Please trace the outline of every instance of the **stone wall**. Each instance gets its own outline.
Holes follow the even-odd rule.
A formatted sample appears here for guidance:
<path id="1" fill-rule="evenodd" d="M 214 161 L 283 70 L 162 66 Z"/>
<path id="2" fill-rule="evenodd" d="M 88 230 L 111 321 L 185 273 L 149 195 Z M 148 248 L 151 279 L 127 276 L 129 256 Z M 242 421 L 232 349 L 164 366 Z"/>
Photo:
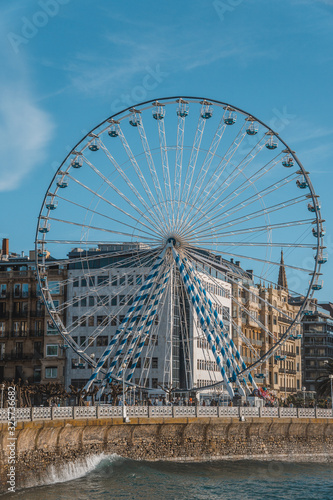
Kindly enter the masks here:
<path id="1" fill-rule="evenodd" d="M 15 432 L 16 442 L 16 486 L 22 486 L 33 477 L 43 477 L 51 464 L 56 466 L 95 453 L 113 453 L 134 459 L 157 460 L 203 460 L 235 458 L 269 459 L 273 458 L 284 459 L 329 458 L 333 457 L 333 419 L 257 418 L 248 418 L 244 421 L 234 418 L 184 418 L 131 418 L 130 423 L 123 423 L 122 418 L 88 419 L 47 421 L 18 422 Z M 8 456 L 10 439 L 7 424 L 0 424 L 0 443 L 1 449 L 0 464 L 2 487 L 7 489 Z"/>

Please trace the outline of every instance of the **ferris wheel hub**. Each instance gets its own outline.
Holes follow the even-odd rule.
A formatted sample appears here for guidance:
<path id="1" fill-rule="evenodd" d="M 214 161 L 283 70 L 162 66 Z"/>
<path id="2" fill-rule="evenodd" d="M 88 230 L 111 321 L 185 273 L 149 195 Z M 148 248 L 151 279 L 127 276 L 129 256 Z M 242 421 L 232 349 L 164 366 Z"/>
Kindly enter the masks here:
<path id="1" fill-rule="evenodd" d="M 177 248 L 179 248 L 186 245 L 186 243 L 184 239 L 182 237 L 175 233 L 172 233 L 168 235 L 165 240 L 165 246 Z"/>

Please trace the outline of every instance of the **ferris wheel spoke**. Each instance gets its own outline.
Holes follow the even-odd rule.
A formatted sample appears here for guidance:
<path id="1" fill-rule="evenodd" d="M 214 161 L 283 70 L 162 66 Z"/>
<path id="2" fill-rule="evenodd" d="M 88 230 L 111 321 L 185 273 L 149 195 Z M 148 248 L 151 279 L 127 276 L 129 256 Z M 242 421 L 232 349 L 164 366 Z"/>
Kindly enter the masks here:
<path id="1" fill-rule="evenodd" d="M 215 186 L 215 190 L 210 194 L 210 200 L 214 200 L 207 204 L 206 210 L 210 210 L 214 207 L 214 203 L 218 202 L 219 197 L 229 188 L 232 186 L 232 185 L 254 159 L 262 150 L 265 146 L 265 142 L 264 138 L 261 138 L 248 154 L 245 157 L 242 161 L 235 165 L 232 165 L 233 170 L 227 175 L 226 179 L 223 180 L 223 188 Z M 217 192 L 219 194 L 216 196 Z"/>
<path id="2" fill-rule="evenodd" d="M 156 229 L 158 229 L 157 223 L 153 221 L 145 214 L 132 202 L 118 189 L 98 171 L 90 162 L 88 164 L 97 174 L 103 180 L 105 180 L 106 184 L 110 187 L 130 206 L 135 210 L 135 213 L 139 213 L 150 225 Z M 118 211 L 122 213 L 139 224 L 143 225 L 144 224 L 135 217 L 98 193 L 97 193 L 86 185 L 74 177 L 69 174 L 66 175 L 79 185 L 86 190 L 90 192 L 99 199 L 105 202 L 113 208 Z"/>
<path id="3" fill-rule="evenodd" d="M 152 212 L 151 208 L 144 199 L 121 167 L 116 161 L 107 148 L 104 143 L 100 139 L 100 144 L 102 149 L 107 157 L 129 187 L 134 195 L 141 203 L 147 212 L 151 214 L 154 219 L 155 223 L 157 222 L 156 215 L 151 213 Z M 141 215 L 144 214 L 140 211 Z M 124 196 L 121 194 L 122 198 Z M 116 193 L 117 192 L 119 194 L 117 189 Z"/>
<path id="4" fill-rule="evenodd" d="M 212 190 L 218 185 L 219 181 L 225 170 L 229 164 L 232 158 L 237 151 L 246 135 L 246 132 L 244 131 L 245 123 L 239 132 L 216 168 L 211 175 L 208 181 L 205 186 L 201 189 L 200 196 L 200 202 L 196 208 L 196 210 L 192 216 L 192 217 L 196 215 L 196 213 L 201 211 L 203 207 L 207 205 L 207 200 L 210 199 Z M 196 202 L 192 206 L 197 206 L 198 196 Z"/>
<path id="5" fill-rule="evenodd" d="M 106 232 L 111 234 L 115 234 L 125 236 L 133 237 L 133 234 L 119 231 L 115 231 L 110 229 L 100 227 L 92 226 L 88 224 L 84 224 L 72 221 L 68 221 L 63 219 L 59 219 L 52 217 L 48 217 L 47 221 L 52 221 L 59 222 L 71 225 L 78 226 L 82 228 L 92 229 L 97 231 Z M 144 236 L 140 236 L 140 238 L 149 241 L 157 241 L 159 240 L 154 240 L 146 237 Z"/>
<path id="6" fill-rule="evenodd" d="M 222 220 L 233 214 L 242 210 L 248 206 L 254 203 L 259 201 L 263 201 L 263 199 L 276 191 L 276 189 L 281 188 L 287 185 L 294 180 L 293 174 L 285 178 L 271 186 L 264 188 L 256 193 L 245 200 L 240 202 L 236 205 L 235 205 L 227 211 L 219 213 L 220 209 L 224 209 L 233 199 L 237 198 L 237 189 L 234 195 L 231 195 L 230 200 L 226 203 L 213 212 L 211 212 L 211 221 Z M 218 219 L 221 215 L 223 218 Z"/>
<path id="7" fill-rule="evenodd" d="M 189 197 L 189 201 L 192 201 L 192 205 L 195 206 L 196 202 L 201 193 L 201 189 L 207 175 L 210 169 L 213 160 L 215 156 L 216 152 L 227 126 L 222 117 L 218 125 L 217 129 L 215 133 L 200 170 L 198 174 L 196 182 L 193 186 Z"/>
<path id="8" fill-rule="evenodd" d="M 153 158 L 150 150 L 146 133 L 143 124 L 143 119 L 141 118 L 138 123 L 137 127 L 140 135 L 141 140 L 145 154 L 147 163 L 154 186 L 156 194 L 160 204 L 160 212 L 163 213 L 163 218 L 167 227 L 170 231 L 170 223 L 168 219 L 168 215 L 166 209 L 166 200 L 164 199 L 158 176 L 156 170 Z"/>
<path id="9" fill-rule="evenodd" d="M 273 213 L 277 211 L 285 209 L 295 205 L 301 202 L 305 201 L 306 197 L 301 195 L 300 197 L 291 199 L 284 202 L 261 209 L 246 215 L 241 216 L 235 219 L 225 221 L 222 223 L 223 218 L 218 220 L 214 225 L 215 230 L 222 227 L 232 227 L 250 220 L 269 214 Z M 205 229 L 196 232 L 199 234 L 207 233 L 207 229 Z M 224 217 L 227 218 L 227 216 Z"/>
<path id="10" fill-rule="evenodd" d="M 278 161 L 270 162 L 249 177 L 238 187 L 234 191 L 218 201 L 213 205 L 209 211 L 211 220 L 213 220 L 217 217 L 226 213 L 224 209 L 234 200 L 237 198 L 249 188 L 256 189 L 256 182 L 261 178 L 272 170 L 280 161 L 279 159 Z M 280 187 L 282 187 L 290 182 L 294 179 L 294 173 L 269 186 L 256 191 L 258 192 L 245 200 L 239 203 L 228 210 L 228 214 L 236 212 L 243 209 L 244 207 L 273 192 Z M 198 222 L 206 212 L 207 211 L 196 211 L 191 220 Z M 288 178 L 292 177 L 292 179 Z"/>
<path id="11" fill-rule="evenodd" d="M 224 255 L 227 255 L 238 258 L 247 260 L 247 259 L 275 266 L 280 267 L 281 263 L 261 258 L 249 256 L 250 255 L 243 255 L 233 252 L 229 252 L 222 250 L 217 250 L 213 253 Z M 284 267 L 290 269 L 300 271 L 302 271 L 308 274 L 313 271 L 310 269 L 303 268 L 301 267 L 293 266 L 289 264 L 284 264 Z"/>
<path id="12" fill-rule="evenodd" d="M 177 212 L 175 216 L 175 220 L 178 220 L 179 216 L 181 197 L 182 174 L 183 158 L 184 143 L 185 123 L 186 110 L 184 108 L 184 112 L 182 114 L 181 109 L 178 113 L 177 134 L 176 156 L 175 161 L 174 186 L 174 194 L 173 196 L 174 204 L 177 203 Z M 179 105 L 182 106 L 181 100 L 179 100 Z"/>
<path id="13" fill-rule="evenodd" d="M 153 209 L 155 214 L 155 221 L 160 219 L 160 223 L 163 220 L 167 229 L 167 224 L 164 217 L 155 199 L 139 166 L 126 139 L 122 130 L 119 126 L 118 129 L 119 137 L 121 141 L 127 155 L 134 169 L 147 196 L 150 201 L 151 205 L 151 209 Z"/>
<path id="14" fill-rule="evenodd" d="M 127 227 L 134 230 L 137 230 L 137 228 L 125 222 L 118 219 L 113 218 L 107 215 L 92 209 L 88 207 L 65 198 L 60 196 L 57 193 L 56 197 L 60 199 L 73 205 L 83 209 L 91 213 L 102 217 Z M 139 223 L 153 232 L 144 231 L 146 230 L 141 229 L 141 232 L 151 237 L 155 237 L 158 233 L 151 228 L 145 225 L 145 224 L 141 222 Z"/>
<path id="15" fill-rule="evenodd" d="M 221 233 L 215 233 L 215 236 L 223 237 L 228 236 L 242 234 L 253 233 L 271 230 L 275 229 L 282 229 L 288 227 L 293 227 L 306 224 L 310 225 L 313 224 L 313 219 L 308 219 L 304 220 L 292 221 L 288 222 L 275 224 L 271 224 L 263 226 L 252 227 L 245 229 L 241 229 L 233 231 Z M 204 235 L 195 237 L 199 241 L 206 236 Z"/>
<path id="16" fill-rule="evenodd" d="M 187 210 L 187 206 L 190 196 L 192 183 L 197 161 L 202 139 L 205 127 L 206 121 L 202 116 L 204 105 L 203 103 L 202 105 L 195 135 L 191 151 L 190 159 L 188 164 L 183 186 L 182 191 L 182 196 L 181 196 L 184 201 L 184 210 L 179 220 L 175 220 L 177 225 L 181 226 L 184 219 L 185 214 Z"/>
<path id="17" fill-rule="evenodd" d="M 158 127 L 158 131 L 160 148 L 162 167 L 163 172 L 164 188 L 166 204 L 170 221 L 172 221 L 173 226 L 175 222 L 174 205 L 174 201 L 172 196 L 172 192 L 170 174 L 168 155 L 168 151 L 166 139 L 166 134 L 164 120 L 164 115 L 161 110 L 159 112 L 160 103 L 156 102 L 156 119 Z"/>

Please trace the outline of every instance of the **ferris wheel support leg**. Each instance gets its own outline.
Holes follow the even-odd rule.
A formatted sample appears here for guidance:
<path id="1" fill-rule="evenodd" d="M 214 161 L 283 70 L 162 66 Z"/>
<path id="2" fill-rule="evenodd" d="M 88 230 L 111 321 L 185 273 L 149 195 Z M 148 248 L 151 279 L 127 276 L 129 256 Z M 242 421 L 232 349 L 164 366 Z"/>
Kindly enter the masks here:
<path id="1" fill-rule="evenodd" d="M 126 378 L 126 381 L 129 382 L 133 376 L 135 370 L 143 348 L 145 343 L 146 338 L 149 334 L 150 329 L 153 323 L 156 316 L 159 304 L 166 287 L 166 285 L 169 279 L 169 272 L 164 280 L 163 285 L 157 294 L 156 294 L 154 303 L 146 323 L 146 328 L 142 335 L 142 339 L 139 342 L 137 350 L 133 358 L 132 366 Z"/>
<path id="2" fill-rule="evenodd" d="M 218 347 L 220 347 L 222 353 L 225 352 L 224 357 L 228 360 L 227 363 L 232 363 L 233 372 L 238 375 L 241 371 L 237 363 L 234 355 L 230 347 L 230 338 L 229 341 L 229 345 L 226 341 L 228 333 L 224 333 L 224 327 L 223 323 L 219 317 L 218 314 L 211 301 L 207 296 L 206 291 L 199 278 L 197 278 L 194 271 L 190 265 L 188 265 L 188 273 L 197 285 L 191 284 L 192 290 L 195 295 L 198 305 L 200 304 L 200 300 L 203 301 L 205 313 L 210 319 L 216 328 L 220 333 L 220 335 L 216 334 L 215 341 Z M 236 382 L 239 387 L 241 393 L 245 396 L 244 390 L 237 375 Z M 247 390 L 247 385 L 245 380 L 243 377 L 242 382 Z M 188 261 L 185 257 L 184 262 Z M 209 311 L 207 311 L 207 306 L 209 307 Z"/>
<path id="3" fill-rule="evenodd" d="M 241 364 L 242 371 L 246 369 L 246 365 L 240 354 L 231 337 L 226 331 L 223 335 L 224 338 L 231 348 L 232 352 L 233 359 L 237 360 Z M 211 301 L 207 296 L 206 290 L 202 286 L 202 291 L 205 298 L 210 308 L 213 308 L 213 305 Z M 257 390 L 257 386 L 251 374 L 252 373 L 248 373 L 248 379 L 253 388 Z M 218 315 L 215 309 L 213 313 L 217 321 Z M 248 387 L 244 378 L 243 379 L 246 388 Z M 223 324 L 220 320 L 220 327 L 223 327 Z M 240 372 L 240 369 L 237 364 L 237 371 Z M 197 277 L 199 283 L 201 282 Z"/>
<path id="4" fill-rule="evenodd" d="M 99 372 L 104 364 L 106 360 L 110 355 L 112 351 L 114 346 L 118 340 L 120 335 L 129 321 L 133 315 L 138 309 L 142 307 L 143 301 L 146 296 L 147 290 L 153 285 L 154 279 L 159 273 L 159 268 L 163 262 L 166 249 L 164 249 L 161 254 L 157 258 L 157 262 L 153 267 L 150 274 L 144 283 L 141 287 L 131 306 L 126 314 L 124 319 L 122 323 L 107 347 L 100 359 L 97 366 L 91 376 L 84 388 L 87 392 L 94 381 L 97 377 Z"/>
<path id="5" fill-rule="evenodd" d="M 153 308 L 156 303 L 156 306 L 159 302 L 158 296 L 160 298 L 164 288 L 156 293 L 158 287 L 156 284 L 149 299 L 151 303 L 146 308 L 147 313 L 143 316 L 139 314 L 132 317 L 131 322 L 132 325 L 138 320 L 139 320 L 138 326 L 136 330 L 138 335 L 132 339 L 130 348 L 127 354 L 126 358 L 128 359 L 131 352 L 139 337 L 141 337 L 142 331 L 145 325 L 149 323 L 149 328 L 151 327 L 152 321 L 150 321 L 150 315 L 149 311 Z M 117 364 L 119 357 L 121 354 L 129 336 L 133 330 L 133 326 L 132 326 L 128 329 L 127 329 L 121 342 L 120 347 L 116 353 L 107 373 L 105 376 L 106 381 L 110 376 L 114 370 Z M 168 272 L 162 274 L 162 279 L 164 278 L 165 285 L 168 280 Z M 121 368 L 116 377 L 121 376 L 123 369 Z M 123 363 L 126 364 L 125 358 Z"/>
<path id="6" fill-rule="evenodd" d="M 185 286 L 191 302 L 194 309 L 199 319 L 202 328 L 207 338 L 207 340 L 211 348 L 217 364 L 219 368 L 230 397 L 233 398 L 234 396 L 234 392 L 228 377 L 223 366 L 222 361 L 216 350 L 216 346 L 214 341 L 215 333 L 214 329 L 208 331 L 207 327 L 211 329 L 210 319 L 209 317 L 205 318 L 202 313 L 201 309 L 196 302 L 196 299 L 191 288 L 191 281 L 188 285 L 189 277 L 186 271 L 184 264 L 181 260 L 179 255 L 174 248 L 172 250 L 174 258 Z M 230 360 L 227 358 L 225 359 L 228 368 L 232 373 L 232 381 L 236 382 L 237 378 L 236 374 L 233 370 L 231 366 Z M 222 357 L 224 353 L 221 351 Z"/>

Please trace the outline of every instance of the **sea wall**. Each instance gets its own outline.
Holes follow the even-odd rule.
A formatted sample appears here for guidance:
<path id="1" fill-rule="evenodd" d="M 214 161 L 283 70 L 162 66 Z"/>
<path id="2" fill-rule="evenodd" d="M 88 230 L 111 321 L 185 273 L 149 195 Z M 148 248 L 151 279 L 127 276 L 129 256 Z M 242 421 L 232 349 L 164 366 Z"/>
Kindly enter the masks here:
<path id="1" fill-rule="evenodd" d="M 124 423 L 122 418 L 112 418 L 61 420 L 36 420 L 28 422 L 17 422 L 14 442 L 7 423 L 0 424 L 0 464 L 2 489 L 7 489 L 7 479 L 10 465 L 8 459 L 11 455 L 12 443 L 15 442 L 15 465 L 16 487 L 24 485 L 34 477 L 44 477 L 50 464 L 58 467 L 67 462 L 96 453 L 116 454 L 133 459 L 156 460 L 188 460 L 197 461 L 217 459 L 240 458 L 267 459 L 329 459 L 333 457 L 333 419 L 308 418 L 246 418 L 244 422 L 237 418 L 142 418 L 131 418 L 129 423 Z"/>

